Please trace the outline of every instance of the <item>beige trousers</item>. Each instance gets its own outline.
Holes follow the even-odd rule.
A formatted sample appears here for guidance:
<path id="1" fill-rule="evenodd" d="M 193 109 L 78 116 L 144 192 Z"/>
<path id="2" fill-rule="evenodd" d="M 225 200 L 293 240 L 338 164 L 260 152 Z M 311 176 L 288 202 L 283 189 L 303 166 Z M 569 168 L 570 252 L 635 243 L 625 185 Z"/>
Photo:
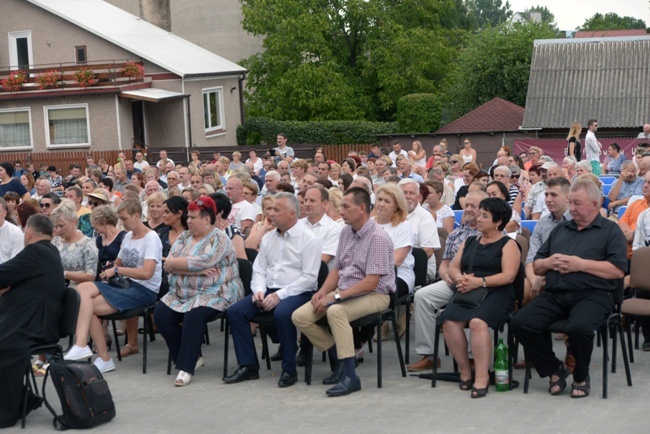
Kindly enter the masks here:
<path id="1" fill-rule="evenodd" d="M 357 297 L 348 299 L 332 305 L 324 312 L 320 314 L 315 314 L 311 302 L 305 304 L 293 312 L 292 321 L 309 339 L 317 350 L 322 352 L 327 350 L 336 344 L 337 356 L 339 360 L 355 356 L 353 333 L 350 322 L 368 315 L 381 312 L 389 306 L 390 299 L 389 295 L 375 292 L 370 293 Z M 325 327 L 315 323 L 326 316 L 331 332 Z"/>

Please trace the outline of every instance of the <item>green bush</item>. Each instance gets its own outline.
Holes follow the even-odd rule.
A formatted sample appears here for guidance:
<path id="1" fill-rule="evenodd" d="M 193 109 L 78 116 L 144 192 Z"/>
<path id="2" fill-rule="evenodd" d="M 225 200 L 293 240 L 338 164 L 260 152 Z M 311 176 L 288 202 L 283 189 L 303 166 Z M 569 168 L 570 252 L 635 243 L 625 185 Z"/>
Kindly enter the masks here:
<path id="1" fill-rule="evenodd" d="M 245 123 L 239 126 L 237 132 L 237 144 L 254 146 L 275 144 L 278 132 L 286 133 L 292 143 L 317 144 L 363 144 L 378 143 L 377 134 L 389 134 L 398 132 L 396 123 L 390 123 L 359 121 L 319 121 L 311 122 L 289 121 L 281 121 L 260 117 L 252 117 L 247 119 Z"/>
<path id="2" fill-rule="evenodd" d="M 435 94 L 412 94 L 401 97 L 398 102 L 397 117 L 398 128 L 400 133 L 427 133 L 434 132 L 439 129 L 441 123 L 442 109 L 442 105 L 440 100 Z"/>

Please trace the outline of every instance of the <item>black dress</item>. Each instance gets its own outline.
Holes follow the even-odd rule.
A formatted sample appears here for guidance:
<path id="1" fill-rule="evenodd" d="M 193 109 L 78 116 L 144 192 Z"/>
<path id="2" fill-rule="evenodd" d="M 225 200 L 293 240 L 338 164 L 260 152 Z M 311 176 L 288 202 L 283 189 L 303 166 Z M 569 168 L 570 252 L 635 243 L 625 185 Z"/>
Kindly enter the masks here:
<path id="1" fill-rule="evenodd" d="M 514 286 L 510 284 L 505 286 L 492 288 L 479 308 L 470 308 L 449 303 L 437 320 L 439 324 L 447 320 L 458 322 L 464 322 L 476 318 L 483 320 L 492 328 L 496 328 L 503 317 L 514 309 L 515 299 Z M 468 270 L 470 258 L 474 252 L 473 272 L 476 277 L 487 277 L 500 273 L 503 247 L 509 242 L 516 242 L 508 236 L 504 236 L 495 242 L 484 245 L 478 242 L 478 238 L 474 236 L 467 238 L 461 260 L 461 270 L 464 274 Z"/>
<path id="2" fill-rule="evenodd" d="M 101 281 L 99 276 L 108 263 L 113 263 L 117 257 L 119 253 L 123 239 L 127 232 L 122 230 L 118 234 L 114 240 L 108 245 L 103 245 L 103 238 L 100 234 L 96 239 L 96 246 L 98 250 L 98 267 L 95 281 Z"/>
<path id="3" fill-rule="evenodd" d="M 20 412 L 22 402 L 23 380 L 30 358 L 30 348 L 36 345 L 57 342 L 59 338 L 59 320 L 65 288 L 64 272 L 58 249 L 48 241 L 39 241 L 25 247 L 20 253 L 10 260 L 0 265 L 0 288 L 11 287 L 0 299 L 0 428 L 14 425 Z"/>
<path id="4" fill-rule="evenodd" d="M 567 150 L 566 149 L 567 156 L 571 156 L 575 157 L 578 162 L 581 161 L 581 144 L 579 140 L 575 137 L 571 137 L 568 141 Z M 571 143 L 574 143 L 574 153 L 572 154 L 569 153 Z"/>

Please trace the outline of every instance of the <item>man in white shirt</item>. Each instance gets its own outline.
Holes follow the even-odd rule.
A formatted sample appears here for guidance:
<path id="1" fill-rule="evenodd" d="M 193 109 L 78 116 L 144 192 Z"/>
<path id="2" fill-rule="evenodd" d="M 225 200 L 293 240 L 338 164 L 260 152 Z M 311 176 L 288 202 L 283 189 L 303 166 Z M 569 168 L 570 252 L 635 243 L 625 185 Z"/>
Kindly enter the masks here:
<path id="1" fill-rule="evenodd" d="M 148 168 L 150 167 L 148 162 L 144 159 L 144 156 L 142 152 L 138 151 L 135 156 L 136 161 L 134 163 L 134 167 L 139 170 L 143 172 Z"/>
<path id="2" fill-rule="evenodd" d="M 600 154 L 602 147 L 601 143 L 596 139 L 595 133 L 598 129 L 598 121 L 594 119 L 590 119 L 588 122 L 588 130 L 586 134 L 585 143 L 586 160 L 589 161 L 592 166 L 592 173 L 597 176 L 600 176 L 601 172 L 600 158 Z"/>
<path id="3" fill-rule="evenodd" d="M 430 212 L 424 209 L 420 204 L 421 197 L 419 185 L 414 179 L 407 178 L 400 181 L 398 185 L 401 189 L 405 196 L 409 211 L 407 219 L 411 225 L 414 237 L 413 246 L 421 248 L 426 252 L 428 259 L 428 265 L 427 269 L 428 281 L 432 281 L 435 277 L 436 273 L 436 263 L 434 254 L 434 250 L 439 250 L 441 246 L 437 230 L 437 225 Z"/>
<path id="4" fill-rule="evenodd" d="M 225 383 L 229 384 L 260 378 L 256 361 L 255 348 L 251 333 L 250 322 L 257 314 L 272 311 L 276 327 L 278 340 L 283 350 L 282 365 L 282 373 L 278 383 L 279 387 L 289 387 L 297 382 L 296 362 L 297 344 L 297 331 L 291 320 L 292 313 L 298 308 L 308 302 L 316 289 L 321 257 L 321 241 L 303 224 L 298 224 L 299 204 L 296 196 L 290 193 L 278 193 L 269 213 L 269 217 L 278 229 L 265 234 L 261 243 L 259 253 L 254 263 L 251 287 L 253 294 L 236 303 L 228 309 L 228 317 L 239 367 L 232 375 L 222 378 Z"/>
<path id="5" fill-rule="evenodd" d="M 256 209 L 249 202 L 244 199 L 243 192 L 243 183 L 240 178 L 232 177 L 227 181 L 226 188 L 226 193 L 232 202 L 232 209 L 228 217 L 229 222 L 239 229 L 242 234 L 247 235 L 256 219 L 257 213 Z"/>
<path id="6" fill-rule="evenodd" d="M 637 138 L 642 139 L 650 139 L 650 124 L 647 123 L 643 125 L 643 130 L 642 132 L 638 134 Z"/>
<path id="7" fill-rule="evenodd" d="M 34 195 L 32 195 L 32 199 L 34 199 L 38 201 L 42 198 L 44 194 L 51 192 L 51 183 L 49 179 L 43 177 L 36 180 L 35 187 L 36 191 Z"/>
<path id="8" fill-rule="evenodd" d="M 324 187 L 317 185 L 308 188 L 305 194 L 304 207 L 306 217 L 299 220 L 316 235 L 322 242 L 321 260 L 329 264 L 331 260 L 335 257 L 338 246 L 339 238 L 343 226 L 333 221 L 325 212 L 329 202 L 329 193 Z"/>
<path id="9" fill-rule="evenodd" d="M 0 197 L 0 264 L 1 264 L 15 257 L 24 247 L 24 237 L 20 228 L 6 221 L 6 217 L 8 212 L 8 208 L 4 199 Z"/>
<path id="10" fill-rule="evenodd" d="M 401 147 L 401 146 L 400 142 L 397 141 L 392 144 L 393 150 L 389 155 L 393 163 L 392 166 L 396 168 L 396 162 L 397 158 L 399 155 L 403 155 L 404 157 L 408 158 L 408 153 L 404 150 Z"/>
<path id="11" fill-rule="evenodd" d="M 174 161 L 168 158 L 167 159 L 167 154 L 166 150 L 161 150 L 159 156 L 160 154 L 160 159 L 156 164 L 159 169 L 163 172 L 165 171 L 164 169 L 166 168 L 168 163 L 171 163 L 173 169 L 175 166 Z"/>
<path id="12" fill-rule="evenodd" d="M 190 176 L 189 168 L 185 167 L 181 167 L 177 172 L 179 177 L 180 182 L 177 186 L 181 192 L 185 189 L 191 187 Z"/>

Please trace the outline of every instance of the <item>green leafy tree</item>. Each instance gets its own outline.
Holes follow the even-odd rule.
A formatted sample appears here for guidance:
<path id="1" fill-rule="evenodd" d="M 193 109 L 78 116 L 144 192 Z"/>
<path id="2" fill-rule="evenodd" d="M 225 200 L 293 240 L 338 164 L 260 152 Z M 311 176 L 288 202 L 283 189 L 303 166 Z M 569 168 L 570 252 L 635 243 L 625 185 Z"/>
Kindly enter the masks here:
<path id="1" fill-rule="evenodd" d="M 647 27 L 644 20 L 628 16 L 620 16 L 615 13 L 609 13 L 603 14 L 597 13 L 590 18 L 587 19 L 583 25 L 575 30 L 595 31 L 604 30 L 644 29 Z"/>
<path id="2" fill-rule="evenodd" d="M 558 36 L 557 31 L 547 24 L 516 23 L 514 24 L 503 24 L 497 27 L 483 30 L 472 38 L 457 60 L 445 86 L 445 120 L 450 120 L 465 114 L 495 97 L 500 97 L 521 106 L 525 105 L 534 40 L 554 38 Z"/>
<path id="3" fill-rule="evenodd" d="M 448 72 L 446 63 L 453 62 L 471 24 L 466 7 L 461 0 L 318 0 L 242 0 L 244 28 L 253 34 L 264 36 L 264 51 L 241 62 L 250 70 L 247 86 L 248 114 L 284 120 L 385 120 L 394 118 L 399 98 L 406 94 L 438 91 Z"/>
<path id="4" fill-rule="evenodd" d="M 500 24 L 506 22 L 512 15 L 509 2 L 507 1 L 503 4 L 502 0 L 467 0 L 466 4 L 470 12 L 473 16 L 476 27 L 480 29 L 488 27 L 495 27 Z"/>

